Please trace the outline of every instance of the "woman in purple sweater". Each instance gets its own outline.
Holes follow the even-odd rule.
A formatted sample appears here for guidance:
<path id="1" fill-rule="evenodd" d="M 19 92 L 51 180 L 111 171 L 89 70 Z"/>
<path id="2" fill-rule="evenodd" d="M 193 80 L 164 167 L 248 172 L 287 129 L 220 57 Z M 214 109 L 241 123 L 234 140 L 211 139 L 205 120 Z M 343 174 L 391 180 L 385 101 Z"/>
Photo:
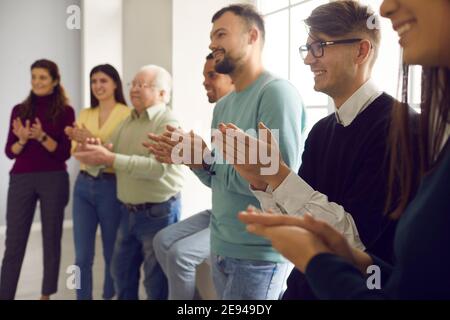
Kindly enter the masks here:
<path id="1" fill-rule="evenodd" d="M 13 108 L 11 118 L 7 144 L 5 150 L 7 156 L 15 161 L 11 171 L 7 202 L 7 223 L 5 251 L 3 259 L 0 280 L 0 299 L 14 299 L 27 242 L 37 202 L 39 199 L 42 227 L 44 260 L 44 273 L 41 299 L 46 300 L 57 291 L 57 286 L 60 260 L 62 228 L 64 213 L 69 197 L 69 179 L 65 163 L 70 157 L 71 144 L 64 132 L 65 127 L 73 124 L 75 118 L 73 109 L 68 104 L 68 99 L 62 86 L 58 67 L 54 62 L 47 60 L 37 60 L 31 67 L 31 81 L 32 89 L 26 100 Z"/>

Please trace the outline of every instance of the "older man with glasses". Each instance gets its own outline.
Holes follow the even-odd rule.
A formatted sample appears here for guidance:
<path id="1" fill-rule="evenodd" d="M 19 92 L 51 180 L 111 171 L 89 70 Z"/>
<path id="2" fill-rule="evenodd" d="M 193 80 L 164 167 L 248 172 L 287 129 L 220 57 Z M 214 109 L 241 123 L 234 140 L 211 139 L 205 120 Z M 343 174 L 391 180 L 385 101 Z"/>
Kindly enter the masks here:
<path id="1" fill-rule="evenodd" d="M 144 284 L 148 299 L 166 299 L 168 294 L 168 286 L 166 277 L 156 259 L 153 246 L 154 235 L 163 228 L 178 221 L 180 216 L 180 192 L 183 185 L 183 167 L 175 165 L 159 163 L 142 144 L 148 132 L 159 134 L 165 131 L 167 125 L 178 127 L 179 123 L 167 106 L 170 101 L 171 83 L 171 76 L 166 70 L 158 66 L 152 65 L 141 68 L 130 85 L 130 96 L 134 109 L 131 114 L 115 131 L 108 146 L 101 146 L 95 141 L 90 141 L 74 156 L 81 162 L 94 167 L 90 170 L 95 171 L 102 167 L 114 167 L 117 177 L 117 195 L 122 204 L 122 215 L 112 260 L 112 273 L 115 283 L 118 299 L 138 299 L 140 268 L 143 263 L 144 277 Z"/>

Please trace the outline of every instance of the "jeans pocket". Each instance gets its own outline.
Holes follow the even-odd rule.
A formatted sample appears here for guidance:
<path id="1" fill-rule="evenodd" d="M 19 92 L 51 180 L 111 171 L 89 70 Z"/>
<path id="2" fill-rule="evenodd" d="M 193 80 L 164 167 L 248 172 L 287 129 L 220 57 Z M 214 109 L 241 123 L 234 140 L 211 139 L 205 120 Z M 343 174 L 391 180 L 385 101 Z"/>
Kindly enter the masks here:
<path id="1" fill-rule="evenodd" d="M 155 233 L 171 224 L 175 223 L 176 221 L 173 214 L 170 211 L 170 205 L 166 204 L 157 204 L 148 209 L 139 213 L 136 217 L 136 226 L 139 231 L 137 233 L 155 234 Z"/>
<path id="2" fill-rule="evenodd" d="M 167 217 L 170 213 L 170 203 L 164 202 L 165 203 L 156 204 L 152 205 L 150 209 L 145 210 L 145 215 L 147 218 L 154 219 L 163 218 Z"/>

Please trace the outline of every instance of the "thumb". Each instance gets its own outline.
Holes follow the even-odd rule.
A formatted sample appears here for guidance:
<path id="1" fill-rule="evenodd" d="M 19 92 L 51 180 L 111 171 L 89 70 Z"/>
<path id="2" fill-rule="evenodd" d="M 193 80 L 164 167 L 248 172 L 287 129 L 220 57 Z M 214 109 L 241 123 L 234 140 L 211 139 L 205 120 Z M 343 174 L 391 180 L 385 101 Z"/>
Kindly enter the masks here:
<path id="1" fill-rule="evenodd" d="M 28 120 L 30 119 L 26 120 L 26 128 L 29 129 L 30 125 L 30 120 Z"/>
<path id="2" fill-rule="evenodd" d="M 218 125 L 218 129 L 223 133 L 226 133 L 227 126 L 223 123 L 219 123 Z"/>
<path id="3" fill-rule="evenodd" d="M 36 116 L 35 121 L 37 125 L 41 125 L 41 123 L 38 117 L 37 118 Z"/>
<path id="4" fill-rule="evenodd" d="M 174 127 L 170 125 L 167 125 L 166 127 L 168 131 L 172 132 L 176 130 L 177 128 Z"/>

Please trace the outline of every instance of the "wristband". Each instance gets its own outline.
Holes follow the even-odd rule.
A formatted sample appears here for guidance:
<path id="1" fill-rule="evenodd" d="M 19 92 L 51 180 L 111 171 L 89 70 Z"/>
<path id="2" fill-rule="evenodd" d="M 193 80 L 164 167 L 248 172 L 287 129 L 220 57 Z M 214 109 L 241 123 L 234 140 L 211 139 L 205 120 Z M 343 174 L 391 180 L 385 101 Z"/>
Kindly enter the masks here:
<path id="1" fill-rule="evenodd" d="M 47 135 L 44 133 L 42 137 L 41 136 L 41 140 L 40 138 L 39 141 L 40 143 L 44 143 L 47 139 Z"/>

